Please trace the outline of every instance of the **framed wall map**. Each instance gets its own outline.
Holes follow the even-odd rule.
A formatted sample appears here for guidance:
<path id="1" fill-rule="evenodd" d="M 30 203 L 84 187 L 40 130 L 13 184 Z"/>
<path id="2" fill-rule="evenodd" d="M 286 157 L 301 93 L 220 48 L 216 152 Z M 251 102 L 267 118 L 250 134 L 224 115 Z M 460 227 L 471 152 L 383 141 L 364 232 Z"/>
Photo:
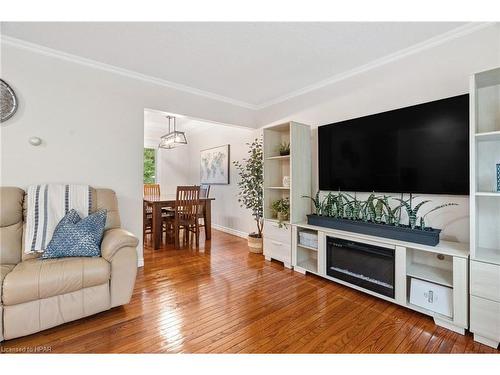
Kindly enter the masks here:
<path id="1" fill-rule="evenodd" d="M 201 151 L 200 154 L 200 184 L 229 184 L 230 154 L 230 145 L 225 145 Z"/>

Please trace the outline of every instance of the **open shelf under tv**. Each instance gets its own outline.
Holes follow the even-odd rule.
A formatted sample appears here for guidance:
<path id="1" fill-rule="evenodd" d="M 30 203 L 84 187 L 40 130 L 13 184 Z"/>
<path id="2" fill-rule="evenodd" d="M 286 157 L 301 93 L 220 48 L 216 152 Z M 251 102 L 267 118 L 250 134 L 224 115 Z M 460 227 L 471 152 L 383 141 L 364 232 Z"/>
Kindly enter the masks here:
<path id="1" fill-rule="evenodd" d="M 468 244 L 442 241 L 436 246 L 429 246 L 374 236 L 363 235 L 355 233 L 302 223 L 292 224 L 294 263 L 294 269 L 300 273 L 311 273 L 349 287 L 433 317 L 436 324 L 456 332 L 463 334 L 468 327 L 468 267 L 469 249 Z M 330 275 L 328 271 L 328 243 L 330 237 L 352 241 L 394 250 L 395 259 L 394 298 Z M 452 317 L 410 303 L 411 290 L 410 285 L 412 279 L 419 279 L 442 287 L 451 289 L 453 305 Z M 314 250 L 305 248 L 298 243 L 300 231 L 313 231 L 318 234 L 318 248 Z"/>

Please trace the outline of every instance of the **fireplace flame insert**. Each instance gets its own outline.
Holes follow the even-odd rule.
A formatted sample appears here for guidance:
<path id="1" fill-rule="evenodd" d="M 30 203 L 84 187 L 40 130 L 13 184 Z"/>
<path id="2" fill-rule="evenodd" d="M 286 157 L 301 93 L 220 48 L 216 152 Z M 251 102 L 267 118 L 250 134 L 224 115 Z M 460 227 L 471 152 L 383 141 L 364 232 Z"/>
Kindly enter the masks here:
<path id="1" fill-rule="evenodd" d="M 395 273 L 395 250 L 383 247 L 331 237 L 327 237 L 327 274 L 332 277 L 345 281 L 349 283 L 391 298 L 395 298 L 395 289 L 394 285 Z"/>

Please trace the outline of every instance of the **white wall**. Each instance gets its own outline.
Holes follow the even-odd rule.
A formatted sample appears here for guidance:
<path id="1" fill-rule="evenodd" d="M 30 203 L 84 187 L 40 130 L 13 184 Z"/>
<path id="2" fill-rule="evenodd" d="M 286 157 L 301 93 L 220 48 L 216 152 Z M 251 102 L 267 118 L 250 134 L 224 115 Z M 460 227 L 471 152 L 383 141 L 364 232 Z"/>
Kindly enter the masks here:
<path id="1" fill-rule="evenodd" d="M 381 112 L 461 94 L 468 92 L 470 76 L 474 73 L 500 66 L 500 22 L 491 26 L 461 37 L 398 59 L 344 79 L 306 94 L 294 97 L 284 102 L 273 105 L 259 111 L 257 119 L 260 125 L 274 124 L 286 121 L 290 119 L 316 126 Z"/>
<path id="2" fill-rule="evenodd" d="M 466 93 L 469 89 L 469 77 L 476 72 L 500 66 L 500 27 L 499 24 L 420 52 L 338 82 L 334 84 L 259 111 L 259 122 L 273 124 L 292 120 L 312 125 L 313 163 L 313 191 L 317 191 L 317 126 L 421 103 Z M 446 202 L 457 202 L 459 207 L 448 207 L 437 213 L 429 215 L 427 224 L 443 229 L 442 238 L 455 241 L 469 242 L 469 200 L 467 196 L 449 196 L 421 195 L 417 202 L 422 199 L 432 199 L 433 203 L 423 207 L 429 209 L 436 205 Z"/>
<path id="3" fill-rule="evenodd" d="M 245 125 L 252 121 L 253 113 L 249 110 L 213 100 L 83 65 L 11 45 L 2 41 L 1 48 L 1 77 L 11 84 L 19 98 L 19 109 L 15 116 L 2 126 L 0 135 L 1 153 L 1 185 L 10 185 L 24 187 L 34 183 L 53 182 L 85 183 L 98 187 L 108 187 L 115 190 L 118 197 L 123 227 L 142 238 L 142 169 L 144 108 L 153 108 L 221 122 Z M 34 147 L 27 143 L 30 136 L 38 136 L 44 141 L 40 147 Z M 139 246 L 139 256 L 142 260 L 142 246 Z"/>
<path id="4" fill-rule="evenodd" d="M 210 195 L 215 198 L 212 213 L 212 221 L 215 226 L 225 230 L 229 230 L 238 235 L 245 235 L 256 230 L 255 224 L 250 211 L 240 207 L 237 200 L 238 188 L 237 183 L 239 179 L 237 171 L 232 162 L 236 160 L 241 160 L 246 157 L 248 149 L 246 143 L 251 142 L 254 138 L 259 136 L 260 131 L 224 126 L 219 126 L 215 129 L 211 129 L 197 133 L 194 137 L 190 137 L 189 144 L 191 159 L 189 173 L 189 181 L 193 184 L 199 184 L 200 180 L 200 165 L 199 156 L 201 150 L 228 144 L 230 145 L 230 185 L 211 185 Z"/>

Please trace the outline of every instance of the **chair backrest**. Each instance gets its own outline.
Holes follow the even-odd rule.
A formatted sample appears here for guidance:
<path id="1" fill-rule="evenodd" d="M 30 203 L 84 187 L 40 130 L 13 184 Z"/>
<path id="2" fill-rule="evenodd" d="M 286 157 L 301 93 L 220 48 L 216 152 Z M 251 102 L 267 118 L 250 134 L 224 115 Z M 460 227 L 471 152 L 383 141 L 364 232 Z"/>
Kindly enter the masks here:
<path id="1" fill-rule="evenodd" d="M 208 198 L 209 196 L 210 189 L 210 185 L 208 184 L 201 184 L 200 187 L 200 198 Z"/>
<path id="2" fill-rule="evenodd" d="M 119 228 L 121 227 L 121 221 L 118 206 L 118 202 L 116 194 L 112 189 L 90 187 L 91 193 L 91 214 L 102 209 L 106 209 L 107 213 L 105 226 L 105 230 Z M 41 253 L 25 253 L 24 244 L 24 240 L 22 243 L 22 261 L 39 257 Z M 24 224 L 23 229 L 23 238 L 26 225 L 26 219 L 25 214 L 27 210 L 27 194 L 24 199 L 23 212 L 23 220 Z"/>
<path id="3" fill-rule="evenodd" d="M 144 196 L 160 196 L 160 185 L 158 184 L 144 184 Z"/>
<path id="4" fill-rule="evenodd" d="M 186 220 L 192 221 L 197 218 L 199 204 L 200 190 L 200 186 L 178 186 L 176 195 L 175 210 L 176 219 L 185 221 Z"/>
<path id="5" fill-rule="evenodd" d="M 25 192 L 21 189 L 16 187 L 0 187 L 0 264 L 16 264 L 20 262 L 22 257 L 22 243 L 23 221 L 23 204 Z"/>
<path id="6" fill-rule="evenodd" d="M 0 187 L 0 264 L 16 264 L 22 260 L 30 259 L 40 254 L 25 254 L 23 238 L 26 224 L 25 219 L 27 204 L 26 194 L 24 190 L 14 187 Z M 109 189 L 91 188 L 92 199 L 91 212 L 103 209 L 107 209 L 107 216 L 105 229 L 120 228 L 120 219 L 117 200 L 115 192 Z"/>

